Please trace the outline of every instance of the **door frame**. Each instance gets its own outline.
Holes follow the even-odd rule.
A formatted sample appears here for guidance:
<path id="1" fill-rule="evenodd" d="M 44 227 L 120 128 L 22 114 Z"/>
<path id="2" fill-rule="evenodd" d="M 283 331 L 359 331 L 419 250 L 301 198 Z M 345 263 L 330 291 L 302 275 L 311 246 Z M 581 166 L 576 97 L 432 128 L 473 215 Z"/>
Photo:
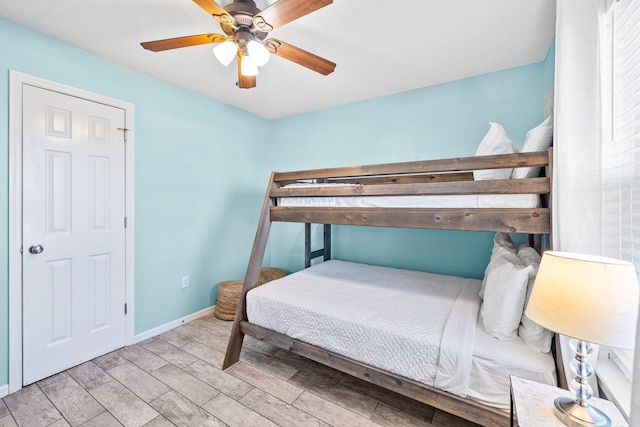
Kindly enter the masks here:
<path id="1" fill-rule="evenodd" d="M 23 341 L 22 309 L 23 305 L 22 294 L 22 188 L 23 158 L 22 124 L 23 116 L 22 87 L 28 85 L 84 99 L 122 109 L 125 113 L 125 127 L 128 128 L 125 146 L 125 214 L 127 221 L 125 232 L 125 301 L 127 305 L 127 313 L 125 317 L 125 345 L 134 344 L 134 188 L 133 184 L 134 154 L 133 104 L 12 70 L 10 71 L 9 140 L 9 354 L 9 394 L 22 389 L 23 374 L 22 353 Z"/>

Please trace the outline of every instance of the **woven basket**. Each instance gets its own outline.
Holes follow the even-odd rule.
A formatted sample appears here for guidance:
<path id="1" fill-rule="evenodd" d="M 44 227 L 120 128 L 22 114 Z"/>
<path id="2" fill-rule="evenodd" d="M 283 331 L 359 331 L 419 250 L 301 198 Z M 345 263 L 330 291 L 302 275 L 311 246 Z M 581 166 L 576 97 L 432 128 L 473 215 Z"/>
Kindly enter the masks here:
<path id="1" fill-rule="evenodd" d="M 235 280 L 231 281 L 224 281 L 219 284 L 218 293 L 216 304 L 214 310 L 214 316 L 219 319 L 224 320 L 233 320 L 235 316 L 240 294 L 242 290 L 243 284 L 243 280 Z"/>
<path id="2" fill-rule="evenodd" d="M 214 311 L 214 316 L 219 319 L 224 320 L 234 320 L 243 284 L 243 280 L 234 280 L 221 282 L 219 286 L 217 299 Z M 284 270 L 277 268 L 262 268 L 259 276 L 257 285 L 259 286 L 276 279 L 286 276 L 287 274 Z"/>
<path id="3" fill-rule="evenodd" d="M 283 277 L 288 274 L 283 270 L 278 268 L 262 268 L 259 275 L 258 282 L 258 286 L 266 283 Z"/>

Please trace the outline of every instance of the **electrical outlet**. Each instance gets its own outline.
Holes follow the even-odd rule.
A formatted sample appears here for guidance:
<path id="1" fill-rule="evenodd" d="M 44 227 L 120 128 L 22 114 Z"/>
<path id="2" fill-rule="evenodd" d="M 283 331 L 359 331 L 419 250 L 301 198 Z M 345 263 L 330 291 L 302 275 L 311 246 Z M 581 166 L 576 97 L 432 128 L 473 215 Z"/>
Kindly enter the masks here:
<path id="1" fill-rule="evenodd" d="M 189 276 L 187 275 L 182 277 L 182 288 L 186 288 L 189 287 Z"/>

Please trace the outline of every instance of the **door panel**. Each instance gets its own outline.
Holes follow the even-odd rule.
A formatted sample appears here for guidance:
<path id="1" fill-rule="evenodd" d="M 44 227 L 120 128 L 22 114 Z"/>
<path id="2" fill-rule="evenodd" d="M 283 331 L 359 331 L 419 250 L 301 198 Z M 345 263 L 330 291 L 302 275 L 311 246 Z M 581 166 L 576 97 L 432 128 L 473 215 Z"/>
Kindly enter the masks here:
<path id="1" fill-rule="evenodd" d="M 109 290 L 110 278 L 110 254 L 98 254 L 90 256 L 90 273 L 89 277 L 90 299 L 91 306 L 90 313 L 90 329 L 92 333 L 102 328 L 107 327 L 111 324 L 110 319 L 110 305 Z"/>
<path id="2" fill-rule="evenodd" d="M 45 150 L 46 162 L 46 203 L 45 207 L 47 215 L 47 234 L 60 233 L 71 233 L 71 153 Z"/>
<path id="3" fill-rule="evenodd" d="M 54 260 L 47 262 L 46 290 L 46 315 L 45 320 L 48 331 L 46 343 L 46 347 L 50 347 L 66 341 L 70 340 L 72 335 L 71 330 L 72 314 L 71 310 L 72 292 L 71 286 L 72 280 L 72 259 L 64 259 L 60 260 Z"/>
<path id="4" fill-rule="evenodd" d="M 124 227 L 125 203 L 124 136 L 116 129 L 125 127 L 125 113 L 122 109 L 31 86 L 23 85 L 23 385 L 28 384 L 123 346 L 125 342 L 125 232 Z M 31 253 L 29 247 L 40 244 L 44 249 L 41 253 Z"/>

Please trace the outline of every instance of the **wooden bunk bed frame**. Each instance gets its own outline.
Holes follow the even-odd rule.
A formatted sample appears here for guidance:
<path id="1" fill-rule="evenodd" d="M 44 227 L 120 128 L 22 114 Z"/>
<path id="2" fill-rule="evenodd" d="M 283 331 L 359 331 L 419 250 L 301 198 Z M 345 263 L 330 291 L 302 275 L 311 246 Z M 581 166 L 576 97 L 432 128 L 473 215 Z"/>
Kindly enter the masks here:
<path id="1" fill-rule="evenodd" d="M 547 152 L 536 152 L 421 161 L 352 167 L 343 167 L 271 174 L 243 287 L 222 368 L 225 369 L 239 361 L 244 335 L 248 334 L 266 342 L 460 417 L 485 426 L 509 426 L 509 413 L 383 370 L 289 337 L 283 334 L 249 323 L 246 310 L 246 293 L 256 287 L 266 248 L 271 223 L 275 221 L 305 223 L 305 266 L 309 266 L 312 258 L 323 256 L 325 260 L 330 259 L 330 224 L 414 228 L 504 232 L 529 234 L 531 243 L 540 251 L 542 235 L 550 235 L 551 227 L 550 208 L 552 149 Z M 401 195 L 465 195 L 469 194 L 539 194 L 547 207 L 537 208 L 398 208 L 294 207 L 277 205 L 278 198 L 309 196 L 378 196 Z M 519 179 L 474 181 L 472 170 L 526 167 L 546 168 L 546 177 Z M 311 223 L 324 225 L 324 249 L 311 251 Z M 357 186 L 313 187 L 295 187 L 283 188 L 286 184 L 310 180 L 326 183 L 351 183 Z M 555 362 L 559 373 L 563 367 L 558 354 Z"/>

